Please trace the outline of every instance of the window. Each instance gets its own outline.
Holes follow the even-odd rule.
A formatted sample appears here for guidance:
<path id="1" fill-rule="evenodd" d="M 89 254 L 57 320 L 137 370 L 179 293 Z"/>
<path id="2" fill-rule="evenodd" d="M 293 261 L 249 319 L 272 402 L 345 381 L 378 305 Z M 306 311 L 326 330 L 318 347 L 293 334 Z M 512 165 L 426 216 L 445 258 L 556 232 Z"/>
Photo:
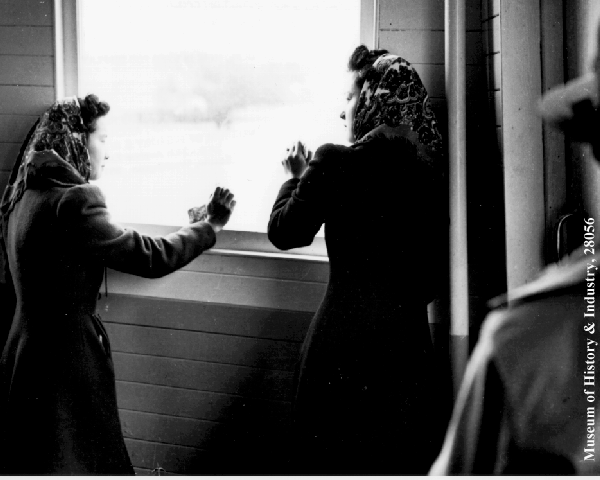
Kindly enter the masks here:
<path id="1" fill-rule="evenodd" d="M 286 148 L 296 140 L 304 140 L 313 151 L 324 142 L 345 143 L 345 133 L 339 116 L 344 104 L 346 61 L 352 49 L 361 42 L 360 19 L 365 0 L 126 0 L 81 0 L 77 1 L 78 96 L 93 92 L 111 105 L 110 158 L 99 186 L 105 191 L 109 208 L 115 221 L 159 225 L 186 225 L 188 208 L 204 204 L 216 185 L 226 186 L 235 193 L 238 205 L 227 230 L 252 233 L 265 236 L 271 206 L 285 177 L 280 164 Z"/>

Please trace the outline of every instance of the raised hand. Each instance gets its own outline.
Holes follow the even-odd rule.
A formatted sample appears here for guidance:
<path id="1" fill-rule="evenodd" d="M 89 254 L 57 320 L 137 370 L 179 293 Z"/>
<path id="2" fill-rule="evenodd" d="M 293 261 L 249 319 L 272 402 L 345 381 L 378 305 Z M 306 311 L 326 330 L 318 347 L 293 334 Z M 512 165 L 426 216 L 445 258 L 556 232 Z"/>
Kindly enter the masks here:
<path id="1" fill-rule="evenodd" d="M 206 207 L 207 213 L 206 221 L 211 225 L 216 232 L 220 231 L 223 227 L 228 222 L 233 211 L 236 203 L 234 199 L 234 194 L 227 189 L 216 187 L 215 191 L 211 195 L 208 203 Z"/>
<path id="2" fill-rule="evenodd" d="M 287 156 L 282 162 L 285 172 L 295 178 L 300 178 L 306 169 L 308 163 L 312 158 L 312 152 L 306 148 L 304 144 L 299 141 L 293 144 L 292 149 L 287 149 Z"/>

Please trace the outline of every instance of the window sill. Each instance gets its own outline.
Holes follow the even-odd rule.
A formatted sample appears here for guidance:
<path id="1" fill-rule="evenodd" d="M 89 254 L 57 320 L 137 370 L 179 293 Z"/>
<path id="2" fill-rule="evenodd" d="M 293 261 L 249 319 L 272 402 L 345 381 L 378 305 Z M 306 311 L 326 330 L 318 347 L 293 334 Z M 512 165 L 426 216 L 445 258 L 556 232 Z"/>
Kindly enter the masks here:
<path id="1" fill-rule="evenodd" d="M 269 241 L 266 233 L 241 231 L 223 230 L 217 234 L 217 242 L 215 248 L 205 253 L 233 256 L 276 258 L 317 262 L 328 263 L 324 237 L 316 237 L 310 246 L 290 250 L 283 252 L 274 247 Z M 177 231 L 180 227 L 163 225 L 131 223 L 121 223 L 124 227 L 132 229 L 149 236 L 163 236 Z"/>

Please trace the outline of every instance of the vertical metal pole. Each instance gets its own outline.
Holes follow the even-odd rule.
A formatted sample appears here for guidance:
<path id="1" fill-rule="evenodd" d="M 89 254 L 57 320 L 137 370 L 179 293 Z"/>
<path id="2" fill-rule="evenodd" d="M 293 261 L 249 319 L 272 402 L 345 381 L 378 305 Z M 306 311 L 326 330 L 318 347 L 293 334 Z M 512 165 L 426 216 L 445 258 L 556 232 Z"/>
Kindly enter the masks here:
<path id="1" fill-rule="evenodd" d="M 77 0 L 54 0 L 53 4 L 54 8 L 55 63 L 55 96 L 57 100 L 69 96 L 78 94 L 78 38 L 77 15 L 78 7 Z"/>
<path id="2" fill-rule="evenodd" d="M 468 261 L 467 250 L 467 208 L 466 161 L 466 57 L 465 53 L 466 45 L 465 0 L 445 0 L 445 63 L 446 95 L 448 107 L 448 123 L 450 215 L 451 222 L 450 231 L 450 342 L 455 395 L 460 385 L 468 357 L 469 317 Z"/>

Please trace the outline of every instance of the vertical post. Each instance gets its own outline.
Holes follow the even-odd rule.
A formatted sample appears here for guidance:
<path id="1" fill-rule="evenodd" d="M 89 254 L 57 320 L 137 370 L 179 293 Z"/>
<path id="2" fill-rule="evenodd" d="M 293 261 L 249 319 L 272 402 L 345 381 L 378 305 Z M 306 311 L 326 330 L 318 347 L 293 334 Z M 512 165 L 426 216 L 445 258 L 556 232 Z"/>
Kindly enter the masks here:
<path id="1" fill-rule="evenodd" d="M 54 26 L 55 48 L 55 90 L 56 100 L 69 96 L 78 94 L 78 42 L 77 19 L 77 0 L 54 0 Z"/>
<path id="2" fill-rule="evenodd" d="M 467 250 L 467 230 L 466 139 L 466 37 L 465 0 L 445 0 L 445 65 L 446 95 L 448 106 L 449 168 L 450 216 L 451 222 L 450 231 L 450 334 L 454 389 L 456 394 L 460 385 L 468 357 L 469 315 L 468 261 Z"/>
<path id="3" fill-rule="evenodd" d="M 542 91 L 540 1 L 517 2 L 503 0 L 500 4 L 501 38 L 501 72 L 503 143 L 504 166 L 507 284 L 509 291 L 530 281 L 537 276 L 543 267 L 543 242 L 546 219 L 542 122 L 537 112 L 537 105 Z"/>
<path id="4" fill-rule="evenodd" d="M 379 0 L 361 0 L 360 41 L 370 49 L 378 49 L 379 18 Z"/>
<path id="5" fill-rule="evenodd" d="M 597 35 L 600 19 L 600 3 L 596 0 L 586 0 L 580 7 L 580 20 L 579 25 L 581 38 L 578 52 L 580 60 L 579 64 L 580 66 L 578 74 L 581 75 L 592 70 L 595 58 L 599 54 Z M 600 220 L 598 216 L 600 213 L 600 170 L 597 163 L 600 159 L 594 157 L 593 153 L 589 145 L 578 145 L 578 149 L 580 157 L 579 160 L 582 164 L 583 180 L 583 193 L 584 205 L 588 214 L 596 216 L 596 223 Z"/>
<path id="6" fill-rule="evenodd" d="M 561 215 L 572 212 L 573 205 L 568 205 L 569 197 L 567 190 L 568 180 L 568 174 L 564 134 L 554 128 L 542 125 L 545 174 L 544 178 L 545 186 L 545 227 L 546 231 L 545 240 L 549 247 L 546 251 L 554 253 L 556 246 L 556 240 L 553 236 L 553 227 L 557 222 Z M 542 91 L 544 92 L 565 82 L 563 55 L 564 43 L 563 0 L 542 0 L 540 4 L 541 32 L 541 49 Z"/>

